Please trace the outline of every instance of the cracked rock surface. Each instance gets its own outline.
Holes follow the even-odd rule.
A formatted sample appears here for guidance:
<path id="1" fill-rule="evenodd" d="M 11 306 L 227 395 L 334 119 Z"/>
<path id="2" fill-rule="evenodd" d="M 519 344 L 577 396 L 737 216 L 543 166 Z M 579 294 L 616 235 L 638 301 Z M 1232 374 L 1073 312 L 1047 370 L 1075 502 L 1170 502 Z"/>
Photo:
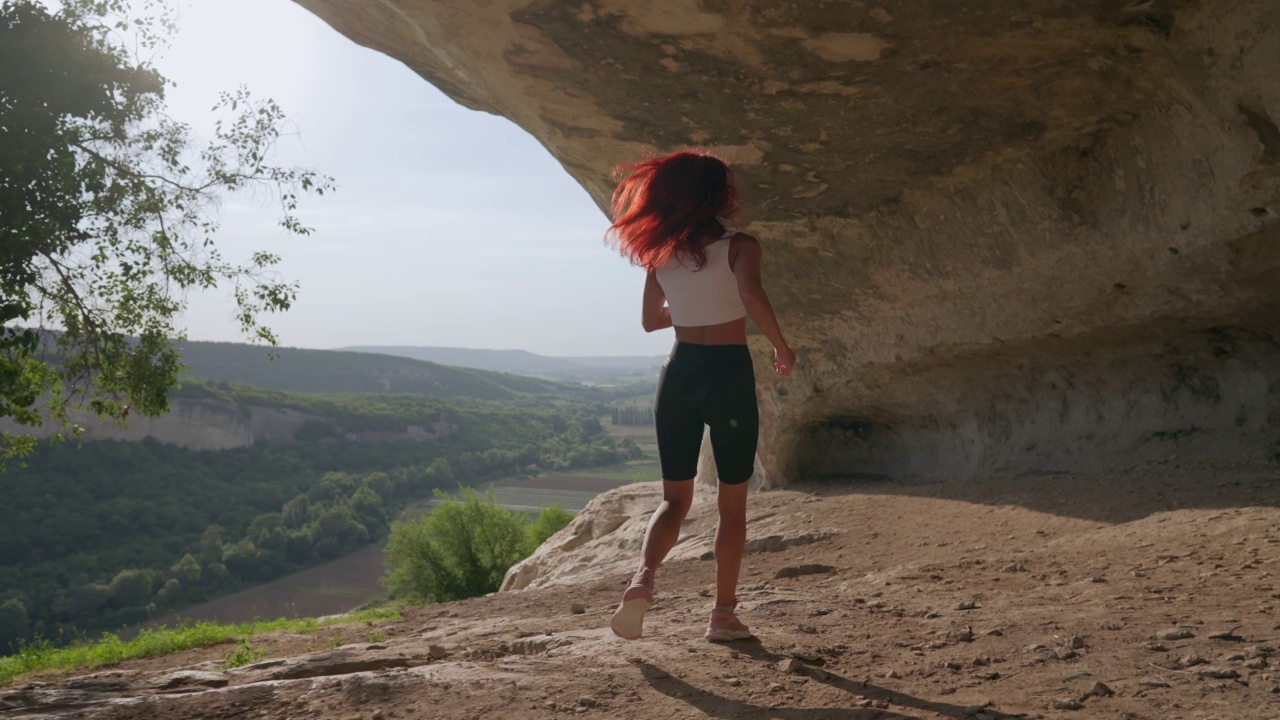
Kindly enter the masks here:
<path id="1" fill-rule="evenodd" d="M 640 641 L 619 641 L 606 628 L 634 560 L 638 529 L 623 523 L 595 540 L 565 549 L 593 508 L 544 545 L 543 570 L 522 589 L 450 604 L 405 609 L 402 621 L 374 628 L 329 628 L 312 635 L 280 634 L 249 638 L 264 660 L 226 673 L 220 663 L 232 644 L 78 673 L 23 678 L 0 692 L 0 717 L 79 720 L 212 720 L 216 718 L 534 720 L 554 717 L 920 720 L 980 718 L 1209 717 L 1267 720 L 1274 718 L 1280 659 L 1275 608 L 1280 596 L 1280 475 L 1274 470 L 1175 471 L 1171 469 L 1115 475 L 1024 476 L 921 485 L 824 483 L 753 495 L 749 536 L 802 536 L 808 528 L 839 528 L 784 547 L 761 545 L 744 557 L 740 614 L 758 639 L 718 645 L 700 639 L 713 599 L 713 562 L 700 559 L 714 541 L 715 504 L 699 495 L 674 556 L 658 574 L 657 598 Z M 606 493 L 629 495 L 641 519 L 661 498 L 658 485 L 642 483 Z"/>

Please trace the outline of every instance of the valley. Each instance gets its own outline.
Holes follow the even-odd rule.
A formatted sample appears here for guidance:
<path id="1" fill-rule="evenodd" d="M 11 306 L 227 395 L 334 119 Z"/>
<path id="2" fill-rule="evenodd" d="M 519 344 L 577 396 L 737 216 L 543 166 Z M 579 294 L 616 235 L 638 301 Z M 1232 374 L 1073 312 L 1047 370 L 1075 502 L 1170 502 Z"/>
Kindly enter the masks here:
<path id="1" fill-rule="evenodd" d="M 609 425 L 609 406 L 635 394 L 636 386 L 620 391 L 374 355 L 282 350 L 273 361 L 260 347 L 188 343 L 193 363 L 183 387 L 173 393 L 169 416 L 136 419 L 124 428 L 88 424 L 80 442 L 42 445 L 26 464 L 4 474 L 10 491 L 0 496 L 0 513 L 12 520 L 0 528 L 0 603 L 13 619 L 0 625 L 0 645 L 203 619 L 231 622 L 343 612 L 384 598 L 380 549 L 393 521 L 429 507 L 433 491 L 494 486 L 500 505 L 526 512 L 557 504 L 576 512 L 598 493 L 636 479 L 654 479 L 652 434 Z M 362 390 L 391 376 L 408 384 L 384 391 Z"/>

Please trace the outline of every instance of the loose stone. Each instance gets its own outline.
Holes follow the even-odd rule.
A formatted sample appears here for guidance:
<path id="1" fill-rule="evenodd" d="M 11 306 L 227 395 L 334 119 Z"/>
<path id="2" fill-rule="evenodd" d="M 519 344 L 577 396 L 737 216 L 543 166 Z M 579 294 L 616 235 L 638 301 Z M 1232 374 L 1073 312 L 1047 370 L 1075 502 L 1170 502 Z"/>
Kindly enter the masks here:
<path id="1" fill-rule="evenodd" d="M 776 669 L 784 673 L 793 674 L 801 672 L 803 668 L 803 664 L 794 658 L 788 658 L 781 661 L 776 664 Z"/>

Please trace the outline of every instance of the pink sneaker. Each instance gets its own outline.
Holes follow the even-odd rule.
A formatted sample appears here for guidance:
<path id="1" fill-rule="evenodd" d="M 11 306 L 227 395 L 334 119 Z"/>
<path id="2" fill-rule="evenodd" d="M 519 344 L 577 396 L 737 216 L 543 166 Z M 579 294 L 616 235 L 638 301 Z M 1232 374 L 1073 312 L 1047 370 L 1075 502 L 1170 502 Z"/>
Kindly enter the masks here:
<path id="1" fill-rule="evenodd" d="M 642 635 L 644 616 L 654 601 L 654 582 L 652 572 L 642 571 L 634 575 L 629 586 L 625 592 L 621 603 L 613 616 L 611 623 L 611 631 L 619 637 L 628 640 L 638 640 Z"/>
<path id="2" fill-rule="evenodd" d="M 717 606 L 712 611 L 704 639 L 713 642 L 724 642 L 747 639 L 753 637 L 748 627 L 737 618 L 735 612 L 737 602 L 736 597 L 733 604 L 727 607 Z"/>

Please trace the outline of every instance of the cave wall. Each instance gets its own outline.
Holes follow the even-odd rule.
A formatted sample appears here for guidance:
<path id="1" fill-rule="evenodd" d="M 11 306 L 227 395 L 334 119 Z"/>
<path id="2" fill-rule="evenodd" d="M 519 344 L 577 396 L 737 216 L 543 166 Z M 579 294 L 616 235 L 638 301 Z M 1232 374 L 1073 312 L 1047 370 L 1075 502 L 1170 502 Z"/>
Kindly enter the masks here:
<path id="1" fill-rule="evenodd" d="M 1078 2 L 1059 0 L 907 0 L 881 3 L 759 0 L 495 0 L 461 3 L 444 0 L 296 0 L 353 39 L 395 57 L 466 106 L 506 116 L 537 137 L 603 207 L 610 191 L 609 169 L 646 149 L 712 148 L 734 161 L 748 210 L 743 224 L 766 245 L 766 280 L 784 328 L 803 360 L 790 379 L 772 377 L 759 339 L 763 485 L 827 476 L 883 475 L 896 478 L 961 478 L 993 472 L 1105 470 L 1176 454 L 1206 462 L 1265 462 L 1280 437 L 1280 32 L 1280 6 L 1272 0 L 1169 0 Z"/>

